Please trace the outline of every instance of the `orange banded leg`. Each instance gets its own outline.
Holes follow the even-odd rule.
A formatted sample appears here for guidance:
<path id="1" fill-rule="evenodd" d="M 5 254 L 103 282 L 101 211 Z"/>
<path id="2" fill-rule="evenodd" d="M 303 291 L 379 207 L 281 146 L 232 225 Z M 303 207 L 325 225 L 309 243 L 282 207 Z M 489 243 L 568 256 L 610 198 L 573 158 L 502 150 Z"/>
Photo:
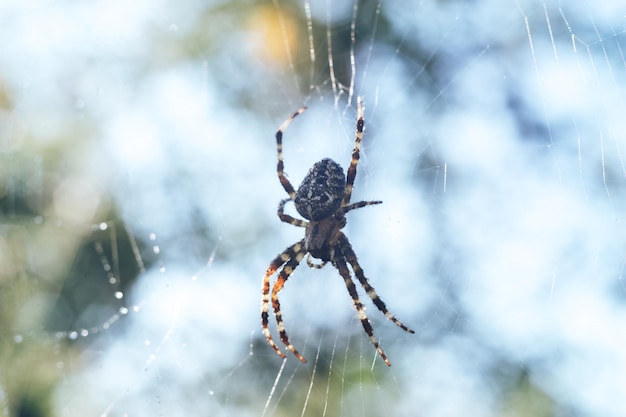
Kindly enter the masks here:
<path id="1" fill-rule="evenodd" d="M 269 344 L 280 357 L 286 357 L 285 354 L 280 351 L 273 340 L 268 327 L 269 313 L 270 285 L 270 278 L 280 267 L 286 263 L 303 249 L 304 240 L 302 240 L 288 247 L 271 262 L 263 278 L 262 285 L 262 297 L 261 312 L 262 330 Z"/>
<path id="2" fill-rule="evenodd" d="M 278 298 L 278 294 L 283 288 L 285 283 L 289 277 L 302 260 L 306 252 L 306 251 L 302 249 L 296 252 L 288 261 L 281 270 L 272 290 L 271 298 L 274 311 L 276 318 L 279 335 L 286 348 L 292 352 L 301 362 L 306 363 L 306 359 L 300 354 L 290 342 L 286 331 L 284 325 L 280 308 L 280 303 Z"/>

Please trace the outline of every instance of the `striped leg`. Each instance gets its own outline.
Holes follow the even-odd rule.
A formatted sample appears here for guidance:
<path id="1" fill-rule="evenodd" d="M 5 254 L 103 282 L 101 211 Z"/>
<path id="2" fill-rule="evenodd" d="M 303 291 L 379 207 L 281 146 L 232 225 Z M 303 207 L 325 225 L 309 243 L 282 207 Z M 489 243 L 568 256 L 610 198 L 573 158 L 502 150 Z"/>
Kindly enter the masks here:
<path id="1" fill-rule="evenodd" d="M 364 207 L 371 205 L 381 204 L 383 202 L 381 201 L 361 201 L 354 203 L 341 207 L 340 210 L 341 213 L 344 214 L 352 210 Z"/>
<path id="2" fill-rule="evenodd" d="M 367 317 L 363 306 L 360 300 L 355 286 L 347 266 L 345 258 L 342 256 L 337 256 L 333 261 L 333 263 L 343 278 L 348 291 L 353 301 L 353 303 L 364 330 L 369 337 L 371 342 L 375 347 L 378 353 L 385 363 L 389 366 L 391 365 L 384 352 L 380 346 L 374 334 L 372 326 Z M 340 252 L 337 250 L 336 255 Z"/>
<path id="3" fill-rule="evenodd" d="M 288 247 L 271 262 L 263 278 L 262 285 L 262 299 L 261 310 L 262 330 L 269 344 L 279 356 L 284 358 L 285 356 L 278 348 L 273 340 L 268 327 L 270 290 L 270 277 L 283 265 L 289 261 L 298 253 L 303 249 L 304 240 L 302 240 Z"/>
<path id="4" fill-rule="evenodd" d="M 309 222 L 299 219 L 297 219 L 291 216 L 284 213 L 284 207 L 287 202 L 292 201 L 289 197 L 280 201 L 277 212 L 278 217 L 280 218 L 282 222 L 288 223 L 298 227 L 306 227 Z"/>
<path id="5" fill-rule="evenodd" d="M 306 260 L 307 264 L 310 268 L 316 269 L 320 269 L 324 267 L 326 265 L 328 261 L 323 261 L 320 263 L 314 263 L 312 259 L 313 259 L 310 253 L 309 253 Z"/>
<path id="6" fill-rule="evenodd" d="M 281 270 L 272 290 L 271 298 L 272 300 L 272 304 L 276 318 L 279 335 L 286 348 L 292 352 L 301 362 L 306 363 L 306 359 L 296 350 L 289 340 L 288 336 L 283 323 L 282 314 L 278 297 L 278 293 L 283 289 L 285 283 L 289 277 L 302 260 L 306 252 L 303 248 L 303 244 L 298 244 L 298 246 L 294 247 L 294 253 Z"/>
<path id="7" fill-rule="evenodd" d="M 414 333 L 414 331 L 406 326 L 396 318 L 393 314 L 388 311 L 384 302 L 377 294 L 374 288 L 370 285 L 369 280 L 365 277 L 364 272 L 359 263 L 355 253 L 352 248 L 346 236 L 341 234 L 338 240 L 338 243 L 348 262 L 351 266 L 358 280 L 375 305 L 386 317 L 397 325 L 397 326 L 410 333 Z"/>
<path id="8" fill-rule="evenodd" d="M 295 191 L 292 185 L 284 174 L 284 166 L 282 148 L 282 140 L 283 132 L 289 125 L 293 120 L 293 119 L 306 110 L 305 105 L 295 112 L 281 124 L 276 133 L 277 152 L 278 156 L 277 173 L 282 186 L 289 195 L 290 199 L 293 200 L 295 199 Z"/>
<path id="9" fill-rule="evenodd" d="M 355 141 L 351 162 L 347 172 L 346 186 L 341 206 L 346 206 L 349 204 L 356 175 L 357 167 L 360 156 L 360 149 L 364 125 L 364 109 L 361 97 L 357 98 L 357 119 Z"/>

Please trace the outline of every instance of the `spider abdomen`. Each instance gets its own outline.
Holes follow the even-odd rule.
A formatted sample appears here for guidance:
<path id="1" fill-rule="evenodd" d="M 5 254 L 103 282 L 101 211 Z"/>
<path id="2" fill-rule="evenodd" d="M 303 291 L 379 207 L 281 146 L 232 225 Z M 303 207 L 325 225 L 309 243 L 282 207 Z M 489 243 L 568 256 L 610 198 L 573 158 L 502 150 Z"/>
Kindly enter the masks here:
<path id="1" fill-rule="evenodd" d="M 340 208 L 344 194 L 346 181 L 343 169 L 339 164 L 328 157 L 314 164 L 305 177 L 296 192 L 294 203 L 298 213 L 306 219 L 316 221 L 329 217 Z"/>

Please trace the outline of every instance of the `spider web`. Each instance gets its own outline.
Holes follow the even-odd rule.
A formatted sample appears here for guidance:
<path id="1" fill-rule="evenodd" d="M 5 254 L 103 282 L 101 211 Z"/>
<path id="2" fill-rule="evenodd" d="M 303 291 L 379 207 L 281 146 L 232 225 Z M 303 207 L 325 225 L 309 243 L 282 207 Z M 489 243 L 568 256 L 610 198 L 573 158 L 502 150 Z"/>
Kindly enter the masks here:
<path id="1" fill-rule="evenodd" d="M 253 3 L 229 2 L 137 2 L 47 3 L 31 9 L 16 1 L 1 5 L 3 49 L 0 59 L 0 312 L 4 333 L 0 369 L 0 415 L 127 416 L 138 415 L 389 416 L 503 416 L 620 416 L 626 414 L 623 390 L 626 298 L 623 212 L 626 176 L 623 122 L 626 75 L 626 9 L 618 2 L 507 1 L 451 2 L 293 2 L 278 1 Z M 352 201 L 382 199 L 384 204 L 350 212 L 345 230 L 371 283 L 394 314 L 417 332 L 405 334 L 381 315 L 361 289 L 361 298 L 392 367 L 385 366 L 363 333 L 339 274 L 329 265 L 319 270 L 300 265 L 281 292 L 281 304 L 289 337 L 309 363 L 276 357 L 260 333 L 260 280 L 271 258 L 302 236 L 302 230 L 279 222 L 274 211 L 284 192 L 276 178 L 274 131 L 288 115 L 305 103 L 309 108 L 284 132 L 285 169 L 295 186 L 315 161 L 328 156 L 347 167 L 353 147 L 357 97 L 364 98 L 366 129 Z"/>

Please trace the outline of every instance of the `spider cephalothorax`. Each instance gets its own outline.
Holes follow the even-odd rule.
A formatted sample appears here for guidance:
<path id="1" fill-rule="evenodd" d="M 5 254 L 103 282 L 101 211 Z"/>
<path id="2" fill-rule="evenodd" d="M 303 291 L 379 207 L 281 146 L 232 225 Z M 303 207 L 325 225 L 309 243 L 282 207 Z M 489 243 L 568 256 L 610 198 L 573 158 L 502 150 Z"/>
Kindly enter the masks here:
<path id="1" fill-rule="evenodd" d="M 290 342 L 284 326 L 278 296 L 286 281 L 307 254 L 307 263 L 310 267 L 321 268 L 329 261 L 338 270 L 343 279 L 363 327 L 381 358 L 390 366 L 390 363 L 374 335 L 372 327 L 367 317 L 348 268 L 349 263 L 355 276 L 374 304 L 382 313 L 405 331 L 415 333 L 391 314 L 366 278 L 348 239 L 341 230 L 346 224 L 345 214 L 354 209 L 381 203 L 381 201 L 361 201 L 350 204 L 350 200 L 357 169 L 364 123 L 362 102 L 359 98 L 355 144 L 350 165 L 346 177 L 341 166 L 332 160 L 326 158 L 314 164 L 296 191 L 283 173 L 282 138 L 283 132 L 295 117 L 302 113 L 307 107 L 301 108 L 290 116 L 279 128 L 276 134 L 278 157 L 277 173 L 281 184 L 290 197 L 280 202 L 277 214 L 282 221 L 305 229 L 305 238 L 288 247 L 271 262 L 263 278 L 261 315 L 263 332 L 268 342 L 278 355 L 285 357 L 273 340 L 268 327 L 270 294 L 270 277 L 280 269 L 277 279 L 271 291 L 271 303 L 276 318 L 279 335 L 288 350 L 292 351 L 299 360 L 307 362 Z M 293 201 L 298 213 L 308 221 L 297 219 L 284 213 L 284 206 L 289 201 Z M 321 265 L 311 262 L 311 257 L 322 260 Z"/>

